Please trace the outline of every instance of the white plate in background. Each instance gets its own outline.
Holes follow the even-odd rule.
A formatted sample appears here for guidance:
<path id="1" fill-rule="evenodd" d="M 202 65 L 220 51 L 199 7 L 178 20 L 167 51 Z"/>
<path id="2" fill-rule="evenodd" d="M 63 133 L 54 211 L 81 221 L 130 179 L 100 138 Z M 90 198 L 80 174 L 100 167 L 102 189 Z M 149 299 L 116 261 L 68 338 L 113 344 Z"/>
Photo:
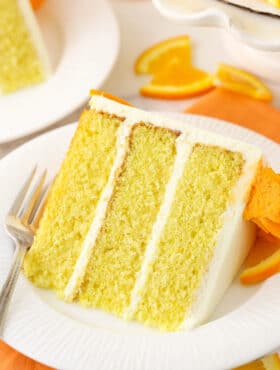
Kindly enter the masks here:
<path id="1" fill-rule="evenodd" d="M 54 70 L 50 78 L 44 83 L 6 95 L 0 96 L 0 144 L 34 132 L 54 123 L 79 107 L 87 101 L 90 88 L 99 88 L 109 74 L 118 54 L 119 46 L 119 31 L 116 19 L 112 11 L 111 6 L 107 0 L 81 0 L 77 1 L 61 0 L 48 0 L 36 13 L 50 55 Z"/>
<path id="2" fill-rule="evenodd" d="M 280 41 L 279 37 L 280 31 L 280 10 L 263 3 L 262 0 L 246 0 L 245 4 L 251 3 L 251 6 L 263 11 L 264 7 L 268 7 L 279 16 L 263 15 L 254 13 L 225 3 L 219 0 L 153 0 L 155 7 L 165 16 L 172 19 L 189 24 L 201 26 L 213 26 L 223 28 L 239 40 L 254 48 L 269 51 L 280 51 Z"/>
<path id="3" fill-rule="evenodd" d="M 7 316 L 7 324 L 3 339 L 14 348 L 32 358 L 59 369 L 81 370 L 214 370 L 228 369 L 259 357 L 275 349 L 280 344 L 280 274 L 263 283 L 252 287 L 242 287 L 236 279 L 230 288 L 209 323 L 188 332 L 162 333 L 131 322 L 127 322 L 97 310 L 83 308 L 76 304 L 67 304 L 57 299 L 51 291 L 35 288 L 21 275 Z M 0 161 L 1 192 L 0 197 L 0 287 L 3 283 L 12 258 L 12 244 L 3 227 L 5 217 L 22 183 L 36 162 L 43 168 L 48 167 L 50 177 L 54 176 L 64 155 L 76 125 L 71 125 L 47 133 L 27 143 L 10 154 Z M 275 170 L 280 171 L 280 149 L 279 145 L 249 130 L 221 121 L 199 116 L 172 114 L 177 119 L 198 127 L 207 129 L 257 145 L 262 149 Z"/>

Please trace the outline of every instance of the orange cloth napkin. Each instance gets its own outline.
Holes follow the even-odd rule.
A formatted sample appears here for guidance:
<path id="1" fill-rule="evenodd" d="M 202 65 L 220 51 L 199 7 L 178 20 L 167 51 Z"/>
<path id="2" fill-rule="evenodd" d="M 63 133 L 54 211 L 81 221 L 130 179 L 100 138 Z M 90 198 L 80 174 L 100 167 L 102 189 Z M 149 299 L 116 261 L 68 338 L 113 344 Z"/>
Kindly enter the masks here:
<path id="1" fill-rule="evenodd" d="M 10 347 L 2 341 L 0 341 L 0 369 L 3 370 L 50 370 L 52 369 L 24 356 Z"/>
<path id="2" fill-rule="evenodd" d="M 246 96 L 217 88 L 203 97 L 191 107 L 186 110 L 187 113 L 199 114 L 225 120 L 253 130 L 279 143 L 280 143 L 280 111 L 272 107 L 272 105 L 268 103 L 256 100 Z"/>

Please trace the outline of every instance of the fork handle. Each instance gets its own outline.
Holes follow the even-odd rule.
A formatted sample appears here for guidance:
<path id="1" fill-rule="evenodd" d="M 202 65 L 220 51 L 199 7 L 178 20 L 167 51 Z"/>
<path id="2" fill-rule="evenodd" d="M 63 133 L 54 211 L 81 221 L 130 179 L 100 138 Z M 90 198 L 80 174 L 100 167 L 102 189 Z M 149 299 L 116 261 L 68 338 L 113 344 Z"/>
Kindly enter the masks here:
<path id="1" fill-rule="evenodd" d="M 26 251 L 26 247 L 17 244 L 13 259 L 12 265 L 11 265 L 9 273 L 3 286 L 0 293 L 0 336 L 2 336 L 4 327 L 5 320 L 9 303 L 13 294 L 16 283 L 18 279 L 19 274 Z"/>

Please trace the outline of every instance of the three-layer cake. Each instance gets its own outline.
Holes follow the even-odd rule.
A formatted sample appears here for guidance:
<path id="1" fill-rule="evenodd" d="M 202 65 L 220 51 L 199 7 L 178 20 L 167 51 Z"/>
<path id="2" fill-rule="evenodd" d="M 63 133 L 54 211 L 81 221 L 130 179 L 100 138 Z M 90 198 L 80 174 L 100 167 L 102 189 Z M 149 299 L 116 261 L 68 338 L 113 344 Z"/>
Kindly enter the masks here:
<path id="1" fill-rule="evenodd" d="M 37 286 L 55 290 L 59 297 L 67 301 L 77 301 L 89 307 L 100 308 L 123 318 L 135 320 L 163 330 L 174 330 L 194 327 L 208 318 L 236 274 L 254 240 L 254 225 L 243 220 L 243 213 L 249 193 L 262 159 L 262 152 L 256 147 L 192 127 L 186 124 L 136 109 L 99 96 L 93 96 L 90 102 L 90 109 L 84 112 L 65 159 L 53 185 L 35 240 L 24 261 L 24 273 Z"/>

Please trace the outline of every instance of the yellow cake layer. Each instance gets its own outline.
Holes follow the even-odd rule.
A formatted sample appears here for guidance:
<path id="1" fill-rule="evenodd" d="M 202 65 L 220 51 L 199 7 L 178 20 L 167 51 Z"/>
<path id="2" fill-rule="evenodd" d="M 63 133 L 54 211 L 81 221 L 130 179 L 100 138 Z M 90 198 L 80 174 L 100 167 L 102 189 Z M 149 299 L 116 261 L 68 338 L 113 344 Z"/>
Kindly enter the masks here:
<path id="1" fill-rule="evenodd" d="M 83 113 L 79 125 L 61 169 L 54 184 L 36 235 L 33 245 L 25 257 L 24 266 L 24 272 L 37 286 L 54 289 L 60 294 L 66 285 L 73 271 L 74 266 L 80 253 L 83 242 L 91 225 L 101 193 L 107 182 L 115 156 L 117 131 L 122 120 L 104 113 L 100 113 L 90 110 Z"/>
<path id="2" fill-rule="evenodd" d="M 44 73 L 41 64 L 24 19 L 18 6 L 18 0 L 0 0 L 0 90 L 4 93 L 9 93 L 21 88 L 41 82 L 44 80 Z"/>
<path id="3" fill-rule="evenodd" d="M 223 224 L 222 216 L 226 209 L 231 191 L 241 174 L 243 165 L 243 157 L 240 153 L 228 151 L 222 148 L 196 144 L 186 164 L 183 175 L 179 183 L 168 219 L 157 247 L 157 256 L 151 267 L 143 294 L 135 314 L 135 319 L 149 325 L 157 327 L 163 330 L 176 330 L 183 321 L 188 310 L 194 302 L 195 294 L 201 283 L 213 255 L 217 238 L 217 234 Z"/>
<path id="4" fill-rule="evenodd" d="M 136 124 L 133 128 L 130 136 L 129 149 L 115 186 L 114 193 L 109 204 L 105 220 L 96 242 L 86 273 L 79 297 L 79 299 L 84 305 L 102 308 L 117 315 L 121 315 L 130 302 L 130 295 L 136 281 L 137 273 L 140 269 L 146 246 L 150 238 L 153 225 L 155 221 L 163 199 L 165 188 L 170 176 L 176 154 L 176 143 L 177 133 L 163 128 L 156 128 L 147 124 Z"/>

